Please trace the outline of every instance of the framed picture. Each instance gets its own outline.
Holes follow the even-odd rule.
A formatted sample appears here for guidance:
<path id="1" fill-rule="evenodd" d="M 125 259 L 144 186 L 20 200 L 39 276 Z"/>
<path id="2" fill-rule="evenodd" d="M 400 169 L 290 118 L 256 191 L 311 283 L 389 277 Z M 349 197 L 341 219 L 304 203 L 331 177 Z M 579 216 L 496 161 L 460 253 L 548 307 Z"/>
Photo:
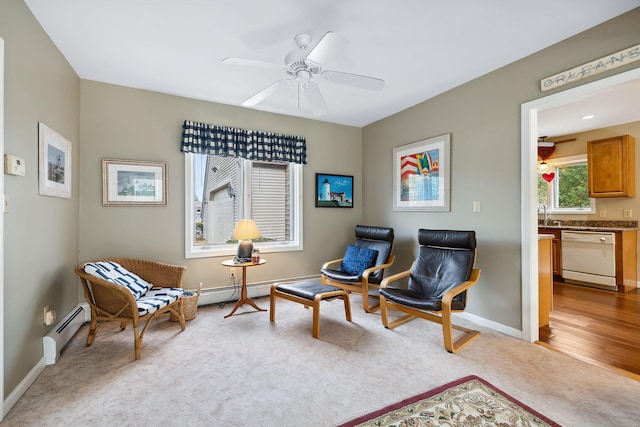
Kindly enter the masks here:
<path id="1" fill-rule="evenodd" d="M 38 134 L 39 132 L 39 194 L 49 196 L 67 198 L 71 198 L 72 166 L 72 143 L 43 123 L 39 123 Z"/>
<path id="2" fill-rule="evenodd" d="M 316 173 L 316 207 L 347 208 L 353 208 L 353 176 Z"/>
<path id="3" fill-rule="evenodd" d="M 102 163 L 103 181 L 103 206 L 136 206 L 140 205 L 155 206 L 167 206 L 167 189 L 166 184 L 167 164 L 163 162 L 103 159 Z"/>
<path id="4" fill-rule="evenodd" d="M 394 200 L 393 207 L 394 211 L 450 211 L 450 133 L 399 147 L 393 148 L 393 194 Z"/>

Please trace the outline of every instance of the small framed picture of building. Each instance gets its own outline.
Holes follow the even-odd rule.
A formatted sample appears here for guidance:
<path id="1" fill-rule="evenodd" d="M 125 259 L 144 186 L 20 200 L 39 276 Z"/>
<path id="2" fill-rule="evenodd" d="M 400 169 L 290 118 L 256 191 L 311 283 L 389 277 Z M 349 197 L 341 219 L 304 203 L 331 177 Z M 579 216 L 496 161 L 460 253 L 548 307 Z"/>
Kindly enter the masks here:
<path id="1" fill-rule="evenodd" d="M 320 173 L 316 173 L 316 207 L 347 208 L 353 208 L 353 176 L 345 175 L 340 175 Z"/>
<path id="2" fill-rule="evenodd" d="M 40 122 L 38 127 L 39 137 L 39 194 L 47 196 L 66 198 L 71 198 L 72 166 L 72 146 L 71 142 L 45 124 Z"/>
<path id="3" fill-rule="evenodd" d="M 103 206 L 167 206 L 167 201 L 167 166 L 166 162 L 128 160 L 102 159 L 103 183 Z"/>

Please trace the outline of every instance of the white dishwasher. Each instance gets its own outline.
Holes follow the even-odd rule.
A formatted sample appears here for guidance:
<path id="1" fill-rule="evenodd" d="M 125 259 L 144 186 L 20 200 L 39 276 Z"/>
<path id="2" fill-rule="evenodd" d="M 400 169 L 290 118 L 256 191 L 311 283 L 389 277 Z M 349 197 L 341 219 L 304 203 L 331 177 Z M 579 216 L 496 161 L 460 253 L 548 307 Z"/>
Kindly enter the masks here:
<path id="1" fill-rule="evenodd" d="M 615 269 L 615 233 L 609 232 L 571 231 L 561 230 L 562 259 L 562 276 L 567 282 L 616 290 Z"/>

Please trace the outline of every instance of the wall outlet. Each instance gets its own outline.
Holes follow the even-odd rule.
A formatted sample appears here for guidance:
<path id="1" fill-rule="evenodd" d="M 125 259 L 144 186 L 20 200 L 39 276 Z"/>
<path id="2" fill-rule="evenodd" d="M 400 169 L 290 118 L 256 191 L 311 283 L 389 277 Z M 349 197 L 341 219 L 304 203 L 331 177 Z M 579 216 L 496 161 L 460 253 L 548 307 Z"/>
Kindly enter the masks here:
<path id="1" fill-rule="evenodd" d="M 45 306 L 43 310 L 44 324 L 48 326 L 53 324 L 55 322 L 56 316 L 56 312 L 52 310 L 49 309 L 49 306 Z"/>
<path id="2" fill-rule="evenodd" d="M 237 270 L 238 269 L 234 267 L 230 267 L 232 268 L 229 268 L 229 278 L 238 277 Z"/>
<path id="3" fill-rule="evenodd" d="M 624 209 L 623 212 L 623 217 L 626 218 L 632 218 L 632 210 L 630 209 Z"/>
<path id="4" fill-rule="evenodd" d="M 600 210 L 599 213 L 598 212 L 600 218 L 606 218 L 606 210 Z"/>

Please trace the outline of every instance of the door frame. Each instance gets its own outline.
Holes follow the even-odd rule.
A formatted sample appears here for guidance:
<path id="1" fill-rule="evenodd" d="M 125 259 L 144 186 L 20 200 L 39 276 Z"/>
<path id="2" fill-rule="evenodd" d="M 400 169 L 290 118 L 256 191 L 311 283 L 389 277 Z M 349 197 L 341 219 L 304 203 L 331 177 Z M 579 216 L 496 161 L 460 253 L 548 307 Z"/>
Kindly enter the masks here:
<path id="1" fill-rule="evenodd" d="M 5 199 L 4 188 L 4 173 L 0 173 L 0 307 L 4 307 L 4 212 L 4 203 Z M 4 41 L 0 36 L 0 157 L 4 159 Z M 4 377 L 4 311 L 3 309 L 0 315 L 0 422 L 4 417 L 4 390 L 5 386 Z"/>
<path id="2" fill-rule="evenodd" d="M 575 102 L 595 95 L 602 90 L 634 80 L 640 79 L 640 67 L 619 74 L 531 101 L 521 105 L 521 225 L 522 303 L 522 328 L 523 340 L 533 342 L 539 340 L 538 299 L 538 257 L 537 236 L 538 232 L 537 199 L 537 156 L 538 128 L 538 112 Z"/>

